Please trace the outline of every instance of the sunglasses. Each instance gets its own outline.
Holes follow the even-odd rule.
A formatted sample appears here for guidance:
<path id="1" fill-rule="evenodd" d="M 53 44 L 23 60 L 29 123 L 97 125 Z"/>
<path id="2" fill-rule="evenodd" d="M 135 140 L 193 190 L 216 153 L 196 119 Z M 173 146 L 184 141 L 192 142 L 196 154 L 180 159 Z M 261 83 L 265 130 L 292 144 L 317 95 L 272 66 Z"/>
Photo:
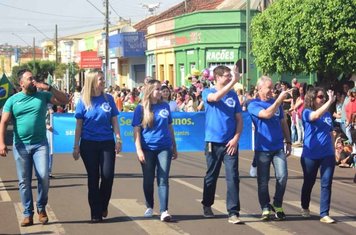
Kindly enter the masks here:
<path id="1" fill-rule="evenodd" d="M 325 97 L 324 95 L 318 95 L 317 98 L 322 99 L 326 98 Z"/>

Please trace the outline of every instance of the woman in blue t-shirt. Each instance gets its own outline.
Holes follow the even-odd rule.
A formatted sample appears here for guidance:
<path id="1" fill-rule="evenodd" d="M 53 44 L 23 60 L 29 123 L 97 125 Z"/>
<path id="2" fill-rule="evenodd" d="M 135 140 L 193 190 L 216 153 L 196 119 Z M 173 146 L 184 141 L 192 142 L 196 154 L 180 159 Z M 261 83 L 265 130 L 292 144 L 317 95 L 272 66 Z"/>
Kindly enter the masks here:
<path id="1" fill-rule="evenodd" d="M 168 212 L 168 204 L 169 186 L 168 182 L 171 160 L 177 158 L 177 152 L 172 123 L 172 118 L 169 105 L 165 102 L 161 102 L 161 83 L 157 80 L 150 80 L 145 86 L 142 104 L 138 105 L 134 112 L 132 125 L 134 128 L 134 138 L 138 159 L 141 164 L 143 175 L 143 186 L 147 209 L 144 214 L 145 217 L 152 217 L 153 213 L 154 201 L 153 197 L 154 191 L 154 183 L 155 173 L 157 169 L 157 181 L 160 206 L 161 221 L 171 221 L 171 216 Z"/>
<path id="2" fill-rule="evenodd" d="M 115 169 L 115 150 L 118 154 L 121 150 L 122 146 L 117 116 L 119 113 L 112 96 L 104 93 L 105 81 L 103 72 L 90 72 L 86 77 L 82 95 L 76 106 L 75 116 L 76 120 L 75 139 L 73 150 L 73 156 L 76 161 L 81 155 L 88 175 L 88 199 L 91 211 L 91 223 L 97 223 L 108 215 L 108 206 L 111 195 Z M 116 142 L 115 144 L 114 135 L 115 134 Z"/>
<path id="3" fill-rule="evenodd" d="M 304 179 L 302 188 L 301 197 L 302 217 L 310 217 L 309 207 L 312 189 L 316 180 L 318 170 L 320 169 L 320 183 L 321 187 L 320 200 L 320 221 L 324 223 L 333 223 L 336 221 L 329 217 L 332 183 L 333 176 L 335 165 L 335 156 L 332 132 L 332 117 L 328 110 L 335 100 L 334 92 L 330 90 L 327 92 L 328 100 L 326 101 L 325 91 L 321 88 L 318 87 L 308 90 L 304 102 L 305 106 L 302 114 L 302 118 L 304 129 L 304 139 L 303 150 L 301 158 L 301 163 L 303 170 Z"/>

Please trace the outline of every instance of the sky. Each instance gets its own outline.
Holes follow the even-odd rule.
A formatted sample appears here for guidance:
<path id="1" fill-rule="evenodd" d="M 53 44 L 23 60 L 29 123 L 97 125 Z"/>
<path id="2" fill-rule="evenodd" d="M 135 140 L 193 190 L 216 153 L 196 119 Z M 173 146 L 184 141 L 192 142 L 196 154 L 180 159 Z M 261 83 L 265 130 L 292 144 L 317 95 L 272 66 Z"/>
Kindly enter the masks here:
<path id="1" fill-rule="evenodd" d="M 68 36 L 74 34 L 102 28 L 104 27 L 105 16 L 100 12 L 105 12 L 103 4 L 104 0 L 0 0 L 0 45 L 6 43 L 10 45 L 32 46 L 34 37 L 37 45 L 47 38 L 54 38 L 55 32 L 55 26 L 57 23 L 58 31 L 58 37 Z M 140 3 L 149 4 L 161 3 L 155 13 L 159 13 L 183 1 L 184 0 L 109 0 L 110 24 L 116 24 L 119 18 L 130 19 L 134 23 L 138 22 L 150 16 L 148 10 L 142 7 Z"/>

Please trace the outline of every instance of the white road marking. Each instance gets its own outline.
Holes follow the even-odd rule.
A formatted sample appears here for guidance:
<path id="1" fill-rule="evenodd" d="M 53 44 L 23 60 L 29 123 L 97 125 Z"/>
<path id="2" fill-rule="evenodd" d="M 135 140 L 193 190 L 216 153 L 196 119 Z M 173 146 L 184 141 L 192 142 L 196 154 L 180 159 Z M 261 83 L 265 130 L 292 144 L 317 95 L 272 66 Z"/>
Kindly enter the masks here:
<path id="1" fill-rule="evenodd" d="M 37 213 L 35 213 L 33 218 L 34 220 L 34 225 L 26 227 L 21 227 L 21 223 L 24 217 L 22 211 L 23 211 L 22 204 L 20 203 L 14 203 L 14 205 L 18 221 L 21 234 L 57 234 L 61 235 L 62 234 L 66 234 L 66 233 L 63 227 L 59 222 L 54 213 L 52 209 L 48 204 L 46 207 L 46 209 L 49 220 L 48 224 L 44 225 L 43 225 L 39 222 Z"/>
<path id="2" fill-rule="evenodd" d="M 350 183 L 347 183 L 339 181 L 333 181 L 333 184 L 338 184 L 349 187 L 356 188 L 356 184 L 352 184 L 351 182 L 352 180 L 350 177 Z M 288 168 L 288 169 L 289 172 L 293 172 L 298 174 L 303 175 L 303 172 L 301 171 L 299 171 Z M 247 161 L 251 161 L 252 164 L 252 159 L 249 158 L 239 157 L 239 159 Z M 290 156 L 287 158 L 296 158 L 300 159 L 300 157 Z M 319 177 L 316 179 L 319 180 Z"/>
<path id="3" fill-rule="evenodd" d="M 187 234 L 180 228 L 172 223 L 161 222 L 158 215 L 151 218 L 146 218 L 142 215 L 146 209 L 146 206 L 138 203 L 136 199 L 111 199 L 110 204 L 122 211 L 144 230 L 151 235 L 178 235 Z M 173 217 L 174 220 L 174 214 Z"/>
<path id="4" fill-rule="evenodd" d="M 272 221 L 266 222 L 261 221 L 259 217 L 250 216 L 247 211 L 245 211 L 241 209 L 240 212 L 240 218 L 243 223 L 248 226 L 257 231 L 263 233 L 261 234 L 266 234 L 283 235 L 292 234 L 292 232 L 289 232 L 282 229 L 276 224 Z M 212 208 L 224 214 L 227 214 L 226 205 L 226 201 L 224 200 L 215 200 L 213 205 Z M 197 201 L 199 201 L 198 198 Z"/>
<path id="5" fill-rule="evenodd" d="M 281 235 L 291 234 L 291 232 L 285 231 L 283 231 L 280 227 L 271 225 L 272 222 L 263 222 L 258 218 L 251 216 L 245 216 L 249 213 L 248 212 L 241 210 L 241 218 L 243 222 L 247 222 L 246 225 L 264 234 L 268 234 Z M 212 207 L 222 213 L 227 214 L 226 207 L 226 201 L 224 200 L 215 200 L 214 204 Z M 172 180 L 188 187 L 202 193 L 203 189 L 187 182 L 183 180 L 177 179 L 170 179 Z M 197 199 L 198 202 L 202 201 L 199 199 Z M 217 194 L 215 197 L 219 197 Z M 254 222 L 259 222 L 257 223 Z"/>
<path id="6" fill-rule="evenodd" d="M 336 222 L 342 222 L 343 224 L 347 224 L 353 227 L 356 227 L 356 221 L 354 221 L 352 217 L 355 215 L 353 215 L 344 213 L 344 212 L 339 211 L 332 209 L 331 208 L 329 214 L 331 218 L 338 217 L 336 220 L 338 221 Z M 320 214 L 320 210 L 319 205 L 315 205 L 311 203 L 309 207 L 309 210 L 314 214 L 318 216 Z M 301 201 L 285 201 L 282 203 L 286 204 L 299 208 L 301 207 L 300 202 Z"/>
<path id="7" fill-rule="evenodd" d="M 171 179 L 169 180 L 174 181 L 178 183 L 188 187 L 201 193 L 203 193 L 203 189 L 199 187 L 189 183 L 185 181 L 180 179 L 174 178 L 175 179 Z M 215 197 L 219 197 L 216 193 L 215 196 Z"/>
<path id="8" fill-rule="evenodd" d="M 0 202 L 6 202 L 11 201 L 11 198 L 9 194 L 6 189 L 5 185 L 4 185 L 2 180 L 0 177 Z"/>

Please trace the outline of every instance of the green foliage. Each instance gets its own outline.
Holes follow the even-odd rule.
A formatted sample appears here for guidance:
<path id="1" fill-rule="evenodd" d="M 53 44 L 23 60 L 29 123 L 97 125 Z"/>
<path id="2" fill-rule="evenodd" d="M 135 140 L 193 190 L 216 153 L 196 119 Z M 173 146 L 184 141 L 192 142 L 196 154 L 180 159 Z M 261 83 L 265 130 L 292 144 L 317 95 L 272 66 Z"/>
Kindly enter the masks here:
<path id="1" fill-rule="evenodd" d="M 25 68 L 29 69 L 28 65 L 27 64 L 23 64 L 19 66 L 13 66 L 12 69 L 12 73 L 9 79 L 11 83 L 16 87 L 14 88 L 18 88 L 19 86 L 17 75 L 17 74 L 19 71 L 20 70 L 25 69 Z"/>
<path id="2" fill-rule="evenodd" d="M 39 64 L 39 68 L 36 69 L 37 73 L 36 72 L 36 76 L 40 81 L 44 81 L 47 78 L 49 73 L 52 75 L 55 69 L 55 62 L 51 61 L 40 61 Z"/>
<path id="3" fill-rule="evenodd" d="M 19 66 L 14 66 L 12 70 L 12 73 L 11 78 L 15 80 L 17 80 L 17 75 L 18 71 L 25 68 L 30 69 L 37 78 L 42 81 L 47 78 L 49 72 L 52 75 L 56 67 L 55 62 L 49 61 L 42 61 L 36 60 L 35 62 L 31 61 L 25 64 L 23 64 Z"/>
<path id="4" fill-rule="evenodd" d="M 278 0 L 262 13 L 255 17 L 252 22 L 252 52 L 256 59 L 257 66 L 265 73 L 281 73 L 288 72 L 297 74 L 303 72 L 317 72 L 320 74 L 325 74 L 356 73 L 356 0 L 344 0 L 340 1 L 332 0 Z"/>
<path id="5" fill-rule="evenodd" d="M 67 64 L 62 63 L 57 65 L 55 70 L 54 73 L 55 77 L 58 78 L 63 78 L 65 76 L 66 72 Z"/>
<path id="6" fill-rule="evenodd" d="M 48 76 L 48 73 L 52 74 L 50 75 L 55 75 L 56 78 L 64 78 L 66 75 L 66 70 L 68 67 L 71 83 L 72 85 L 70 86 L 72 91 L 72 87 L 75 87 L 75 75 L 78 74 L 79 70 L 79 66 L 75 63 L 67 64 L 60 64 L 56 65 L 55 62 L 51 61 L 35 61 L 35 63 L 32 61 L 28 62 L 19 66 L 14 66 L 12 69 L 12 74 L 10 78 L 10 80 L 14 85 L 18 86 L 17 75 L 18 71 L 25 68 L 30 69 L 37 78 L 41 81 L 45 80 Z"/>

